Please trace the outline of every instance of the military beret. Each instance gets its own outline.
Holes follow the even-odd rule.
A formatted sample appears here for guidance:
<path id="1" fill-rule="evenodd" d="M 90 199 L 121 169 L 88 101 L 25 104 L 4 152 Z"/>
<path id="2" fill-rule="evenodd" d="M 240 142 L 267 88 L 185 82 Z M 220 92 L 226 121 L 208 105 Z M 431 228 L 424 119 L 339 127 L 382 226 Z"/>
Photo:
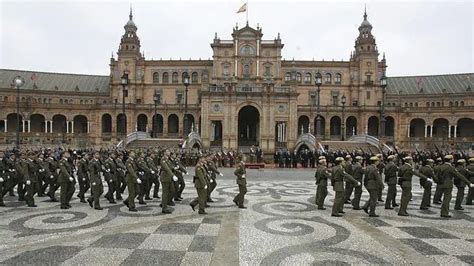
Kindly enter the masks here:
<path id="1" fill-rule="evenodd" d="M 432 159 L 427 159 L 427 162 L 434 162 L 434 160 Z"/>
<path id="2" fill-rule="evenodd" d="M 454 157 L 451 155 L 447 155 L 443 158 L 447 160 L 452 160 Z"/>
<path id="3" fill-rule="evenodd" d="M 408 160 L 412 160 L 414 159 L 410 156 L 408 156 L 404 157 L 405 162 L 406 161 Z"/>
<path id="4" fill-rule="evenodd" d="M 460 159 L 456 162 L 459 163 L 466 163 L 466 160 L 464 159 Z"/>
<path id="5" fill-rule="evenodd" d="M 376 156 L 372 156 L 371 158 L 370 156 L 370 161 L 379 161 L 379 158 Z"/>
<path id="6" fill-rule="evenodd" d="M 345 158 L 347 159 L 351 159 L 353 157 L 350 155 L 346 155 Z"/>
<path id="7" fill-rule="evenodd" d="M 363 160 L 363 157 L 359 156 L 356 156 L 355 159 L 358 160 Z"/>
<path id="8" fill-rule="evenodd" d="M 338 157 L 334 160 L 337 162 L 345 161 L 344 160 L 344 158 L 342 157 Z"/>
<path id="9" fill-rule="evenodd" d="M 468 161 L 470 162 L 474 162 L 474 157 L 471 158 L 470 157 Z"/>
<path id="10" fill-rule="evenodd" d="M 390 160 L 391 160 L 395 158 L 395 155 L 390 155 L 386 158 Z"/>

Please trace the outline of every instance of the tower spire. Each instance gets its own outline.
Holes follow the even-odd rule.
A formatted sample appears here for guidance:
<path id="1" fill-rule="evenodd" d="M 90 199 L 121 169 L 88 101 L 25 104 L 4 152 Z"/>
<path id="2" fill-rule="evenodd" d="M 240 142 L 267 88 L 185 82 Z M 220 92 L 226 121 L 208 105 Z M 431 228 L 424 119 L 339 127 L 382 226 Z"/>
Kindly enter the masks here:
<path id="1" fill-rule="evenodd" d="M 367 18 L 366 5 L 365 3 L 364 14 L 364 20 L 368 19 Z"/>
<path id="2" fill-rule="evenodd" d="M 132 4 L 130 4 L 130 10 L 129 19 L 132 20 L 133 20 L 133 15 Z"/>

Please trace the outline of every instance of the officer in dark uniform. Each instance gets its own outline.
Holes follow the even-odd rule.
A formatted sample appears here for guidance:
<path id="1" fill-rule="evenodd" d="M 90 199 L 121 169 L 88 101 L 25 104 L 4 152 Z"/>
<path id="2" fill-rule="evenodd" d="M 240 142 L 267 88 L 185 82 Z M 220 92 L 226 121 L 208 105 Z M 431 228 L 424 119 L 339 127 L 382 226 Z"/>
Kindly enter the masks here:
<path id="1" fill-rule="evenodd" d="M 90 161 L 88 165 L 89 167 L 89 171 L 91 187 L 91 195 L 87 200 L 91 208 L 93 207 L 94 209 L 98 210 L 102 210 L 102 207 L 100 205 L 100 197 L 103 193 L 104 190 L 102 180 L 100 174 L 102 169 L 101 164 L 99 160 L 100 156 L 99 152 L 96 151 L 94 154 L 94 158 Z"/>
<path id="2" fill-rule="evenodd" d="M 369 214 L 370 217 L 378 217 L 378 215 L 374 213 L 376 208 L 378 195 L 381 186 L 383 191 L 383 182 L 378 169 L 377 166 L 380 162 L 379 157 L 375 156 L 370 158 L 370 163 L 367 167 L 366 173 L 367 171 L 366 177 L 364 181 L 364 185 L 369 193 L 369 199 L 362 208 L 365 212 Z"/>

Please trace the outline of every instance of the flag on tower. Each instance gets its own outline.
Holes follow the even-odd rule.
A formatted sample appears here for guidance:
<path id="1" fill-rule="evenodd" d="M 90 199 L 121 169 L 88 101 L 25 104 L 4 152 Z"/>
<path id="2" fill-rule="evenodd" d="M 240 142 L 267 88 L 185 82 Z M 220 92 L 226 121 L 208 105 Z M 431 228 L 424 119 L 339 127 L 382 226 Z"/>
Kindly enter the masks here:
<path id="1" fill-rule="evenodd" d="M 238 9 L 237 13 L 241 13 L 247 11 L 247 3 L 245 3 L 245 4 L 241 6 L 239 10 Z"/>
<path id="2" fill-rule="evenodd" d="M 30 78 L 32 81 L 36 81 L 37 80 L 37 76 L 36 73 L 33 73 Z"/>

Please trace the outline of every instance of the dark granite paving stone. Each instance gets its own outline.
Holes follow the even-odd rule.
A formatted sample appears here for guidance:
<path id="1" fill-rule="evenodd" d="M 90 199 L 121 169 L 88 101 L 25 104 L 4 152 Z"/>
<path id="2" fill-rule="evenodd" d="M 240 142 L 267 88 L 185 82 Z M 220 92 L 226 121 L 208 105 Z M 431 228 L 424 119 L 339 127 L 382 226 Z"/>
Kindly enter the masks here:
<path id="1" fill-rule="evenodd" d="M 126 259 L 121 265 L 130 265 L 134 266 L 141 265 L 180 265 L 183 258 L 186 252 L 184 251 L 171 251 L 155 250 L 151 250 L 137 249 L 129 256 Z"/>
<path id="2" fill-rule="evenodd" d="M 457 239 L 458 237 L 442 231 L 438 229 L 429 227 L 397 227 L 401 230 L 417 238 L 426 239 L 432 239 L 430 238 L 439 239 Z"/>
<path id="3" fill-rule="evenodd" d="M 416 250 L 418 252 L 424 255 L 446 255 L 446 253 L 435 247 L 419 239 L 400 239 L 401 242 L 410 246 Z"/>
<path id="4" fill-rule="evenodd" d="M 188 248 L 188 251 L 203 252 L 213 252 L 216 244 L 217 238 L 218 237 L 210 236 L 195 236 L 192 242 Z"/>
<path id="5" fill-rule="evenodd" d="M 466 241 L 473 242 L 474 244 L 474 239 L 466 239 Z"/>
<path id="6" fill-rule="evenodd" d="M 159 226 L 155 232 L 157 234 L 170 234 L 189 235 L 194 235 L 197 231 L 199 227 L 200 224 L 184 223 L 172 223 L 168 224 L 163 224 Z"/>
<path id="7" fill-rule="evenodd" d="M 207 217 L 203 219 L 202 222 L 204 224 L 220 224 L 221 222 L 222 221 L 218 218 Z"/>
<path id="8" fill-rule="evenodd" d="M 458 259 L 470 265 L 474 265 L 474 256 L 466 255 L 460 255 L 455 257 L 459 258 Z"/>
<path id="9" fill-rule="evenodd" d="M 376 227 L 385 226 L 391 226 L 391 225 L 385 222 L 380 219 L 376 218 L 372 218 L 368 217 L 370 218 L 363 218 L 363 220 L 364 220 L 368 223 Z"/>
<path id="10" fill-rule="evenodd" d="M 82 247 L 70 246 L 51 246 L 51 247 L 29 251 L 26 251 L 20 254 L 5 261 L 1 262 L 2 265 L 57 265 L 74 256 L 78 253 L 83 249 Z"/>
<path id="11" fill-rule="evenodd" d="M 145 233 L 120 233 L 118 234 L 106 235 L 102 237 L 93 243 L 90 245 L 94 247 L 111 248 L 122 248 L 135 249 L 150 235 Z"/>

